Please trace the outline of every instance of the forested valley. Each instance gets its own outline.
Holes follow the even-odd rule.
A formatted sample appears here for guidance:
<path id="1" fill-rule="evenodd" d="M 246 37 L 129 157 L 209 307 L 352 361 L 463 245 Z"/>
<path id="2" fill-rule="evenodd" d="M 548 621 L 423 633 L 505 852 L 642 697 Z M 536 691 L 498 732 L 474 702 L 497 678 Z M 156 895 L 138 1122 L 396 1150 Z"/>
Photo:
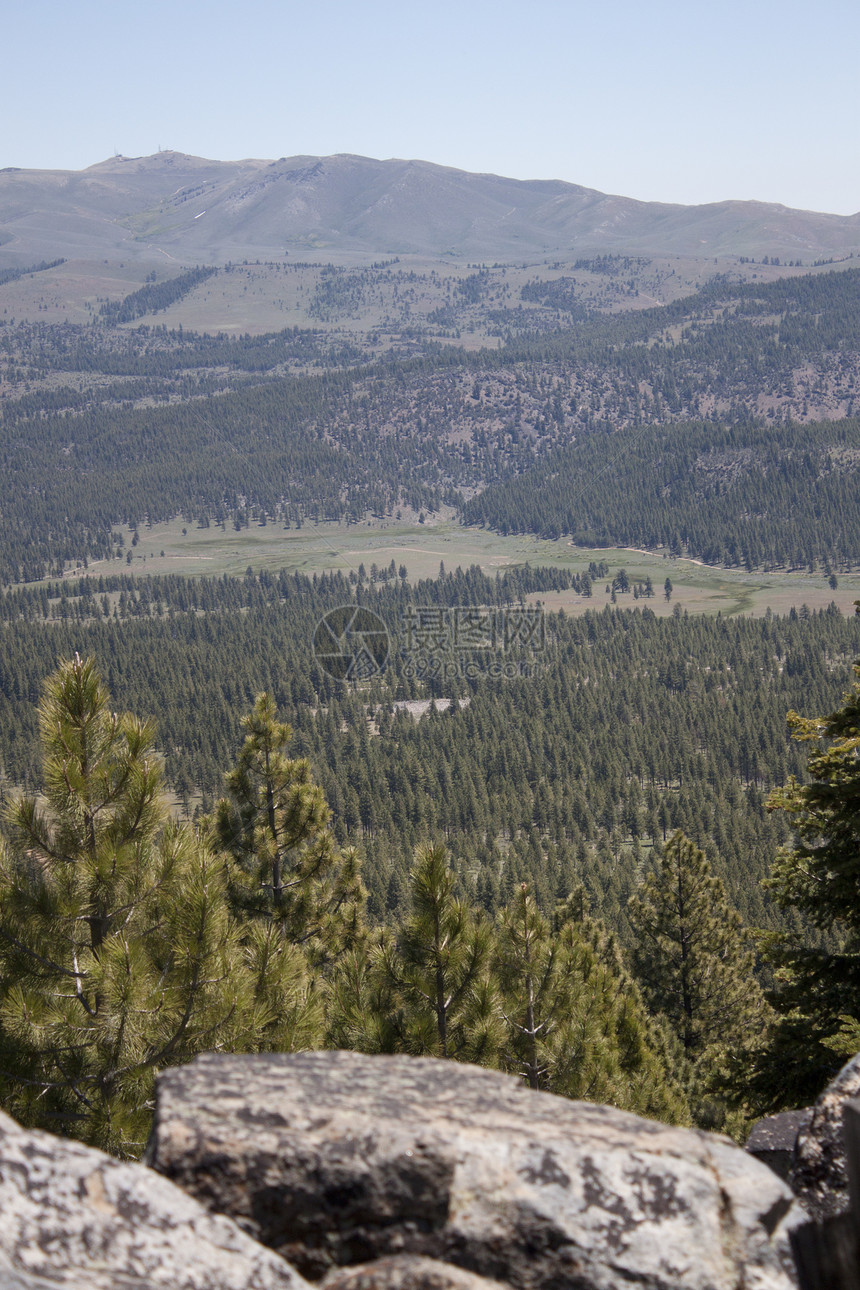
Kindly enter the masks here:
<path id="1" fill-rule="evenodd" d="M 8 592 L 3 600 L 0 714 L 0 757 L 10 781 L 36 789 L 40 776 L 35 708 L 43 679 L 63 658 L 95 656 L 119 707 L 156 717 L 168 778 L 187 813 L 210 810 L 236 751 L 240 720 L 260 691 L 269 691 L 293 732 L 292 753 L 310 758 L 334 815 L 337 842 L 361 847 L 371 910 L 379 919 L 402 910 L 411 855 L 417 843 L 442 838 L 458 858 L 458 884 L 492 912 L 520 881 L 528 880 L 544 909 L 572 882 L 583 882 L 596 909 L 627 940 L 625 909 L 647 849 L 681 827 L 705 849 L 748 922 L 772 926 L 775 915 L 759 886 L 786 831 L 763 805 L 768 791 L 802 769 L 803 753 L 790 739 L 785 716 L 791 709 L 823 712 L 837 705 L 860 649 L 860 624 L 836 611 L 756 618 L 656 617 L 649 609 L 593 611 L 578 619 L 550 614 L 542 648 L 511 653 L 526 674 L 512 678 L 450 676 L 451 668 L 417 668 L 407 645 L 406 613 L 413 605 L 515 605 L 521 595 L 550 589 L 560 579 L 536 568 L 490 580 L 476 569 L 429 582 L 352 586 L 342 577 L 261 576 L 199 581 L 174 578 L 95 580 Z M 315 662 L 311 643 L 318 618 L 356 596 L 386 623 L 392 644 L 390 664 L 376 679 L 359 683 L 334 681 Z"/>
<path id="2" fill-rule="evenodd" d="M 588 297 L 581 273 L 635 290 L 648 265 L 606 257 L 504 293 L 502 270 L 478 266 L 449 286 L 450 310 L 420 324 L 406 304 L 384 340 L 320 326 L 235 338 L 165 329 L 157 312 L 237 271 L 200 267 L 106 305 L 93 325 L 0 323 L 0 783 L 4 809 L 0 858 L 0 1097 L 14 1114 L 134 1156 L 144 1143 L 154 1069 L 210 1046 L 246 1051 L 326 1045 L 434 1054 L 501 1067 L 537 1086 L 742 1135 L 752 1116 L 809 1099 L 857 1044 L 855 879 L 860 813 L 857 770 L 860 622 L 835 606 L 750 617 L 653 611 L 672 592 L 596 557 L 586 574 L 522 564 L 492 577 L 475 566 L 412 579 L 406 566 L 310 575 L 250 567 L 244 577 L 157 574 L 134 553 L 138 532 L 177 518 L 191 531 L 305 527 L 396 516 L 417 524 L 444 508 L 466 525 L 569 539 L 588 548 L 632 547 L 744 571 L 800 569 L 830 581 L 860 568 L 857 269 L 756 282 L 720 276 L 663 306 L 617 311 L 615 295 Z M 384 667 L 336 680 L 315 650 L 321 619 L 346 604 L 378 616 L 389 647 Z M 311 304 L 320 322 L 347 315 L 394 267 L 318 274 Z M 492 618 L 493 644 L 457 641 L 468 608 Z M 479 315 L 500 344 L 471 350 L 449 342 Z M 568 590 L 588 602 L 582 613 L 543 612 L 544 598 Z M 590 607 L 594 587 L 612 588 L 612 604 Z M 527 617 L 538 634 L 506 632 Z M 99 568 L 122 557 L 125 573 Z"/>
<path id="3" fill-rule="evenodd" d="M 373 357 L 346 330 L 293 329 L 270 336 L 223 337 L 164 331 L 157 323 L 133 329 L 11 322 L 0 325 L 2 467 L 7 484 L 0 513 L 0 581 L 31 581 L 117 552 L 123 526 L 155 523 L 178 515 L 195 525 L 289 524 L 453 508 L 468 521 L 539 532 L 561 531 L 607 543 L 671 545 L 710 561 L 756 565 L 857 560 L 850 496 L 856 481 L 857 296 L 860 270 L 846 269 L 758 284 L 720 280 L 664 306 L 614 314 L 583 306 L 583 319 L 564 309 L 507 300 L 508 327 L 501 348 L 469 351 L 426 334 L 410 337 L 408 302 L 382 350 Z M 485 317 L 487 287 L 480 272 L 447 289 L 460 308 Z M 713 514 L 713 535 L 702 534 L 702 504 Z M 796 537 L 786 532 L 785 507 L 792 506 Z M 600 515 L 587 502 L 595 482 Z"/>

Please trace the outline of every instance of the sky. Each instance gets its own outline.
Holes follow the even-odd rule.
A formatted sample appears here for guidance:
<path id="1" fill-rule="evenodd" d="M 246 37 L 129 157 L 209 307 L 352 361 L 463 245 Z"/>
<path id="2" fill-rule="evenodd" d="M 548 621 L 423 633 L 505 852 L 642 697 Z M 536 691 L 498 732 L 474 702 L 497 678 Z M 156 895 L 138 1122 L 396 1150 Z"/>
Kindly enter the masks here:
<path id="1" fill-rule="evenodd" d="M 721 0 L 717 5 L 698 0 L 530 0 L 435 0 L 432 4 L 290 0 L 173 0 L 109 0 L 0 0 L 5 121 L 0 136 L 0 167 L 81 169 L 118 152 L 135 157 L 166 148 L 222 160 L 342 153 L 419 159 L 525 179 L 560 179 L 623 196 L 688 204 L 750 198 L 845 215 L 860 211 L 860 3 L 856 0 Z"/>

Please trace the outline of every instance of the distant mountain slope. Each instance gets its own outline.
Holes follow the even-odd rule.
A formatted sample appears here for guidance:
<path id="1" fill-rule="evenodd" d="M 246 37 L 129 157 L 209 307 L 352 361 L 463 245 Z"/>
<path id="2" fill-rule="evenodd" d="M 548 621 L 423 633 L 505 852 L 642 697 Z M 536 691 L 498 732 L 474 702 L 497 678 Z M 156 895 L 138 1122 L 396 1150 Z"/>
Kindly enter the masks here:
<path id="1" fill-rule="evenodd" d="M 298 329 L 253 338 L 111 326 L 108 319 L 156 302 L 204 273 L 210 286 L 247 270 L 194 270 L 136 291 L 96 327 L 0 322 L 0 435 L 4 490 L 0 507 L 0 583 L 35 580 L 85 560 L 117 558 L 122 546 L 114 525 L 166 522 L 181 514 L 185 525 L 315 524 L 320 517 L 337 521 L 456 509 L 469 521 L 512 533 L 569 534 L 585 545 L 654 546 L 716 564 L 854 566 L 860 565 L 860 417 L 860 310 L 860 268 L 799 274 L 773 282 L 731 283 L 727 274 L 686 299 L 639 312 L 591 315 L 545 332 L 528 332 L 501 347 L 471 352 L 429 343 L 375 357 L 333 332 Z M 334 282 L 389 272 L 335 269 L 317 275 Z"/>
<path id="2" fill-rule="evenodd" d="M 506 261 L 590 251 L 668 252 L 694 256 L 773 255 L 810 264 L 816 259 L 860 254 L 860 214 L 847 217 L 794 210 L 775 204 L 729 201 L 693 207 L 631 200 L 559 181 L 521 181 L 488 174 L 474 174 L 421 161 L 377 160 L 348 155 L 220 162 L 166 152 L 143 158 L 115 157 L 80 172 L 0 170 L 0 267 L 60 256 L 150 256 L 156 248 L 180 262 L 220 263 L 232 259 L 352 253 L 455 255 Z"/>
<path id="3" fill-rule="evenodd" d="M 860 475 L 860 420 L 851 419 L 802 426 L 698 423 L 624 428 L 608 438 L 602 433 L 588 435 L 547 455 L 521 474 L 493 485 L 467 503 L 462 514 L 466 523 L 482 523 L 503 533 L 533 532 L 552 539 L 568 534 L 576 545 L 657 549 L 702 560 L 707 564 L 753 568 L 852 566 L 860 549 L 860 512 L 855 503 Z"/>

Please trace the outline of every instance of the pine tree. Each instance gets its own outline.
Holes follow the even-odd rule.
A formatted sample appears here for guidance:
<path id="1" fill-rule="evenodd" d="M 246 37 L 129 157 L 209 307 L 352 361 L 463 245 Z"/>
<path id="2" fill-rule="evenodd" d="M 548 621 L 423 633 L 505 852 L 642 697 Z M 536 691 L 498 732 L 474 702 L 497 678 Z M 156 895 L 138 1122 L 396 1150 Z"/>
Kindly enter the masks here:
<path id="1" fill-rule="evenodd" d="M 389 986 L 401 1003 L 402 1046 L 411 1051 L 493 1065 L 500 1036 L 500 1018 L 489 970 L 493 933 L 489 922 L 462 900 L 454 897 L 454 875 L 444 846 L 430 845 L 418 849 L 410 876 L 411 913 L 398 930 L 396 939 L 382 945 L 382 969 Z"/>
<path id="2" fill-rule="evenodd" d="M 658 854 L 655 865 L 630 903 L 630 917 L 635 937 L 634 964 L 651 1007 L 666 1017 L 677 1034 L 689 1059 L 713 1058 L 717 1049 L 740 1043 L 751 1030 L 760 1026 L 766 1005 L 753 976 L 754 954 L 747 944 L 740 916 L 729 904 L 722 882 L 713 874 L 704 852 L 678 830 Z"/>
<path id="3" fill-rule="evenodd" d="M 795 740 L 802 742 L 830 741 L 829 745 L 811 753 L 807 761 L 811 782 L 803 785 L 794 777 L 770 796 L 768 809 L 785 811 L 795 834 L 795 846 L 780 851 L 769 884 L 781 906 L 801 909 L 818 927 L 828 929 L 838 922 L 853 933 L 860 931 L 860 730 L 860 662 L 854 666 L 858 679 L 842 708 L 824 718 L 805 719 L 792 712 L 787 716 Z"/>
<path id="4" fill-rule="evenodd" d="M 605 1015 L 604 1033 L 613 1037 L 612 1076 L 599 1094 L 588 1094 L 595 1100 L 609 1102 L 642 1115 L 671 1123 L 689 1124 L 691 1114 L 688 1097 L 679 1075 L 679 1062 L 672 1035 L 661 1021 L 650 1016 L 637 983 L 627 969 L 618 942 L 600 921 L 585 914 L 583 893 L 576 892 L 556 910 L 555 925 L 559 931 L 570 925 L 577 930 L 594 955 L 599 966 L 593 992 Z M 580 1096 L 568 1084 L 565 1090 L 568 1096 Z"/>
<path id="5" fill-rule="evenodd" d="M 151 725 L 114 713 L 93 661 L 75 657 L 49 679 L 39 711 L 43 756 L 43 798 L 16 796 L 5 811 L 11 841 L 0 862 L 0 1093 L 4 1107 L 26 1123 L 59 1128 L 121 1154 L 135 1154 L 145 1143 L 155 1068 L 189 1059 L 203 1049 L 252 1043 L 260 1017 L 252 996 L 253 979 L 228 908 L 226 866 L 188 829 L 171 824 L 162 794 L 162 772 Z"/>
<path id="6" fill-rule="evenodd" d="M 764 1110 L 802 1104 L 816 1095 L 844 1060 L 860 1048 L 860 662 L 854 666 L 857 679 L 842 707 L 826 717 L 805 719 L 791 712 L 788 719 L 796 740 L 819 745 L 808 756 L 809 783 L 802 784 L 794 777 L 771 794 L 767 808 L 786 812 L 795 836 L 794 845 L 779 852 L 767 884 L 780 906 L 788 912 L 790 930 L 762 937 L 764 953 L 776 972 L 771 1000 L 780 1017 L 754 1056 L 750 1086 L 757 1108 Z"/>
<path id="7" fill-rule="evenodd" d="M 527 886 L 522 883 L 511 904 L 501 914 L 498 925 L 495 967 L 501 985 L 503 1013 L 508 1032 L 505 1054 L 506 1065 L 520 1072 L 533 1089 L 548 1088 L 554 1064 L 555 1039 L 560 1019 L 570 1009 L 560 939 L 550 936 L 547 922 L 536 908 Z"/>
<path id="8" fill-rule="evenodd" d="M 289 759 L 284 751 L 291 738 L 291 727 L 278 721 L 275 703 L 270 695 L 262 692 L 242 724 L 248 732 L 234 768 L 226 777 L 229 797 L 217 802 L 214 831 L 220 844 L 236 861 L 248 879 L 236 895 L 247 915 L 270 913 L 292 943 L 304 945 L 312 960 L 320 966 L 330 962 L 364 935 L 363 912 L 364 895 L 357 854 L 353 848 L 338 854 L 328 825 L 329 811 L 322 788 L 314 781 L 308 759 Z"/>
<path id="9" fill-rule="evenodd" d="M 409 1049 L 403 1004 L 398 991 L 398 982 L 391 971 L 392 933 L 384 928 L 373 942 L 369 938 L 348 951 L 336 965 L 328 983 L 326 1001 L 326 1047 L 370 1053 L 393 1053 Z"/>
<path id="10" fill-rule="evenodd" d="M 531 1087 L 571 1097 L 607 1102 L 673 1122 L 684 1122 L 690 1117 L 683 1094 L 672 1076 L 665 1039 L 658 1025 L 648 1017 L 638 989 L 625 970 L 613 941 L 586 913 L 584 891 L 579 887 L 557 907 L 552 924 L 538 911 L 525 883 L 498 919 L 495 961 L 507 1034 L 502 1051 L 502 1065 L 524 1077 Z"/>

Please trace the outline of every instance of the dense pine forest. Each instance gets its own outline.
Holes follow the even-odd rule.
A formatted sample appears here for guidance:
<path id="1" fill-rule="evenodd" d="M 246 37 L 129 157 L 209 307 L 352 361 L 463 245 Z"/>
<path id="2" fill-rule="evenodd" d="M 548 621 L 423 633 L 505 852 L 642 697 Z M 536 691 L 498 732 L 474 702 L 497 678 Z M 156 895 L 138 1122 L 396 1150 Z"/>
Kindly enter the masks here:
<path id="1" fill-rule="evenodd" d="M 308 756 L 332 810 L 335 839 L 361 848 L 372 913 L 381 919 L 401 910 L 414 846 L 443 838 L 457 857 L 458 883 L 491 912 L 524 879 L 544 909 L 571 883 L 583 882 L 596 909 L 626 939 L 626 906 L 646 851 L 680 827 L 704 848 L 746 919 L 772 926 L 775 914 L 759 886 L 786 831 L 764 808 L 767 792 L 803 768 L 803 754 L 789 737 L 786 713 L 830 711 L 844 692 L 860 649 L 860 624 L 836 611 L 761 618 L 656 617 L 648 608 L 593 611 L 578 619 L 549 614 L 543 648 L 528 655 L 526 675 L 508 679 L 479 674 L 474 680 L 419 666 L 406 648 L 405 614 L 412 605 L 516 604 L 523 595 L 552 589 L 563 579 L 549 571 L 523 570 L 493 581 L 475 570 L 412 586 L 398 579 L 354 588 L 340 575 L 311 579 L 288 575 L 193 581 L 174 577 L 93 579 L 7 593 L 1 602 L 0 755 L 9 781 L 36 787 L 40 779 L 34 709 L 44 677 L 62 658 L 95 656 L 118 705 L 156 718 L 168 777 L 186 812 L 211 809 L 235 752 L 241 718 L 261 690 L 270 691 L 293 731 L 292 754 Z M 393 644 L 389 668 L 366 684 L 334 681 L 313 660 L 314 625 L 326 610 L 356 598 L 383 618 Z"/>
<path id="2" fill-rule="evenodd" d="M 708 423 L 622 429 L 610 436 L 595 433 L 553 453 L 509 482 L 492 485 L 464 506 L 464 518 L 504 532 L 536 532 L 544 536 L 570 535 L 577 544 L 661 549 L 698 558 L 709 564 L 770 569 L 792 567 L 851 569 L 860 546 L 857 461 L 860 444 L 860 420 L 853 420 L 773 427 L 747 423 L 730 426 Z"/>
<path id="3" fill-rule="evenodd" d="M 244 1051 L 331 1045 L 373 1052 L 428 1053 L 512 1070 L 538 1088 L 615 1103 L 660 1118 L 742 1133 L 750 1116 L 809 1097 L 856 1043 L 854 964 L 852 878 L 828 897 L 828 848 L 842 851 L 856 833 L 859 686 L 830 719 L 796 717 L 794 740 L 837 739 L 830 752 L 809 759 L 814 781 L 803 788 L 804 760 L 781 728 L 786 702 L 834 709 L 857 644 L 857 625 L 834 612 L 752 620 L 657 618 L 648 608 L 550 620 L 541 658 L 518 680 L 466 682 L 448 705 L 395 697 L 415 692 L 410 659 L 373 682 L 330 682 L 301 653 L 308 616 L 344 594 L 338 579 L 262 581 L 250 575 L 239 585 L 172 583 L 166 602 L 121 589 L 130 618 L 91 622 L 79 611 L 98 610 L 86 581 L 48 622 L 39 595 L 7 594 L 4 726 L 9 764 L 42 746 L 34 790 L 5 788 L 6 840 L 0 843 L 0 1093 L 13 1112 L 134 1156 L 145 1142 L 154 1069 L 214 1045 Z M 232 767 L 187 825 L 169 817 L 153 723 L 118 713 L 92 657 L 83 661 L 78 648 L 100 647 L 117 692 L 164 702 L 164 747 L 182 753 L 182 738 L 205 757 L 234 732 Z M 436 605 L 490 590 L 477 572 L 420 588 Z M 808 888 L 797 868 L 787 816 L 826 877 Z M 397 586 L 363 598 L 391 620 L 412 593 Z M 35 739 L 31 695 L 52 653 L 75 651 L 43 685 Z M 173 777 L 187 819 L 190 805 L 181 765 Z M 296 727 L 280 722 L 276 694 Z"/>

